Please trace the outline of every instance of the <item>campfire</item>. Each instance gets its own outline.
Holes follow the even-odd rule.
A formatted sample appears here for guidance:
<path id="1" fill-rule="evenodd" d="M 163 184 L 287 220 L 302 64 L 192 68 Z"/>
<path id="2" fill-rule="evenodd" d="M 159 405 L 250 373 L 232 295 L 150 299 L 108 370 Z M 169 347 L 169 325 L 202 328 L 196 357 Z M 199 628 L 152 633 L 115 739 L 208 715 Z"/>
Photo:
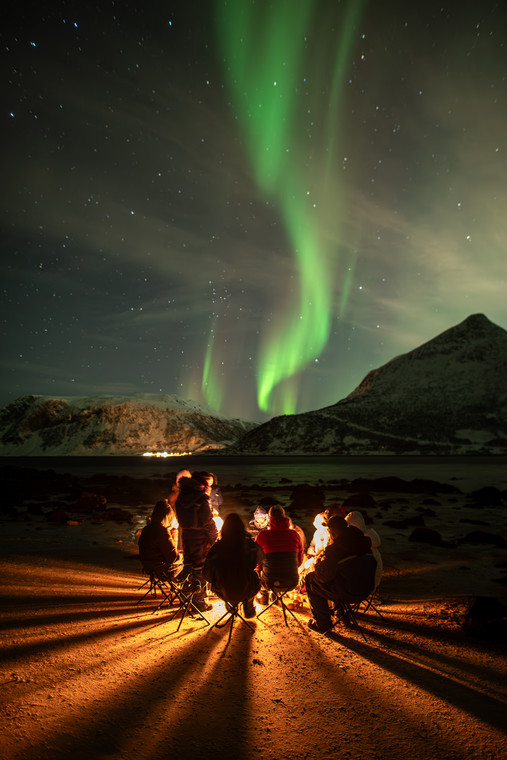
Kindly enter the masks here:
<path id="1" fill-rule="evenodd" d="M 315 518 L 313 524 L 316 529 L 309 547 L 308 554 L 315 558 L 327 545 L 329 542 L 329 533 L 326 525 L 324 513 L 318 513 Z"/>

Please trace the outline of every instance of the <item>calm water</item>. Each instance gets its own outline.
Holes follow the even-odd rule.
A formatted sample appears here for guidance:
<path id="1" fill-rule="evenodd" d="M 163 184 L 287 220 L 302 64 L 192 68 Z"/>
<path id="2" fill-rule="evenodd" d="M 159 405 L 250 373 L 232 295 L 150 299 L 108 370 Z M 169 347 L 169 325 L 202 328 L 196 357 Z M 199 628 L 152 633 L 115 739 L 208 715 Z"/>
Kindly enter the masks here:
<path id="1" fill-rule="evenodd" d="M 388 476 L 396 476 L 406 480 L 417 478 L 430 479 L 445 483 L 451 483 L 466 492 L 488 485 L 493 485 L 503 490 L 507 488 L 507 457 L 419 457 L 415 456 L 397 457 L 386 456 L 354 457 L 277 457 L 239 456 L 233 457 L 202 455 L 175 458 L 107 457 L 0 457 L 0 466 L 19 466 L 72 474 L 85 477 L 100 473 L 119 476 L 126 475 L 132 477 L 173 477 L 178 470 L 185 468 L 192 470 L 210 470 L 217 475 L 219 484 L 226 485 L 245 484 L 276 485 L 282 477 L 295 483 L 319 484 L 336 479 L 374 478 Z"/>

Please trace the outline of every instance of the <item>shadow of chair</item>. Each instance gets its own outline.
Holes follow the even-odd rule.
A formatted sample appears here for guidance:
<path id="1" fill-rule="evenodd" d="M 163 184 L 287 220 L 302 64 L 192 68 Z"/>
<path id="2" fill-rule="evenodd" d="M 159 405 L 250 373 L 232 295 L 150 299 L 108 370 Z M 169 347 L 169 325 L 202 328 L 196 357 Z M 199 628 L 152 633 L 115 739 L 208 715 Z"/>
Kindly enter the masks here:
<path id="1" fill-rule="evenodd" d="M 179 605 L 173 611 L 170 620 L 174 618 L 178 612 L 182 612 L 177 630 L 178 632 L 184 619 L 187 614 L 193 617 L 197 615 L 209 625 L 209 621 L 194 601 L 196 594 L 201 591 L 201 585 L 199 581 L 195 581 L 188 575 L 183 577 L 174 575 L 170 570 L 163 568 L 143 568 L 143 572 L 149 576 L 145 582 L 138 590 L 143 589 L 149 582 L 149 588 L 136 604 L 140 604 L 150 593 L 156 598 L 158 590 L 162 598 L 152 612 L 157 613 L 166 602 L 169 607 L 178 599 Z"/>

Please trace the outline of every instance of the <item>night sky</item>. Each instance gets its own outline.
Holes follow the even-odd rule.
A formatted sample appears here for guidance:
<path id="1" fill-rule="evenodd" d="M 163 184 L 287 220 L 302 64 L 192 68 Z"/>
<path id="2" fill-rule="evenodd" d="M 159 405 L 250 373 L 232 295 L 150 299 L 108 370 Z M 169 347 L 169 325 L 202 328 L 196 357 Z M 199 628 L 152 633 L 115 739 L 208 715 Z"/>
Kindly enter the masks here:
<path id="1" fill-rule="evenodd" d="M 507 165 L 507 2 L 474 2 L 359 0 L 238 0 L 128 3 L 128 1 L 12 3 L 1 27 L 2 75 L 2 334 L 0 405 L 26 394 L 71 395 L 166 393 L 205 402 L 223 414 L 254 420 L 327 406 L 349 394 L 368 372 L 478 312 L 506 329 Z"/>

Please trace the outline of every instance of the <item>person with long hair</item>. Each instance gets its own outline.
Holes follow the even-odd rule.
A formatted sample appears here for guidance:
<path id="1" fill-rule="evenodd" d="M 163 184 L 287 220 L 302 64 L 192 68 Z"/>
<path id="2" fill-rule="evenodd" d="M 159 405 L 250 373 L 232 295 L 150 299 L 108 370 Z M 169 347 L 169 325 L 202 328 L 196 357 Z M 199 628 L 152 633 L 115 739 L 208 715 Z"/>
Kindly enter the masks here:
<path id="1" fill-rule="evenodd" d="M 244 616 L 248 618 L 254 617 L 256 613 L 254 599 L 260 587 L 260 581 L 255 569 L 258 559 L 258 552 L 255 543 L 247 533 L 242 518 L 237 513 L 231 512 L 225 518 L 221 533 L 221 537 L 211 548 L 207 555 L 204 567 L 204 576 L 217 596 L 233 604 L 241 602 Z"/>
<path id="2" fill-rule="evenodd" d="M 179 555 L 171 537 L 170 528 L 175 518 L 174 512 L 167 499 L 157 501 L 148 522 L 141 532 L 138 543 L 140 560 L 145 570 L 164 571 L 173 575 Z"/>

